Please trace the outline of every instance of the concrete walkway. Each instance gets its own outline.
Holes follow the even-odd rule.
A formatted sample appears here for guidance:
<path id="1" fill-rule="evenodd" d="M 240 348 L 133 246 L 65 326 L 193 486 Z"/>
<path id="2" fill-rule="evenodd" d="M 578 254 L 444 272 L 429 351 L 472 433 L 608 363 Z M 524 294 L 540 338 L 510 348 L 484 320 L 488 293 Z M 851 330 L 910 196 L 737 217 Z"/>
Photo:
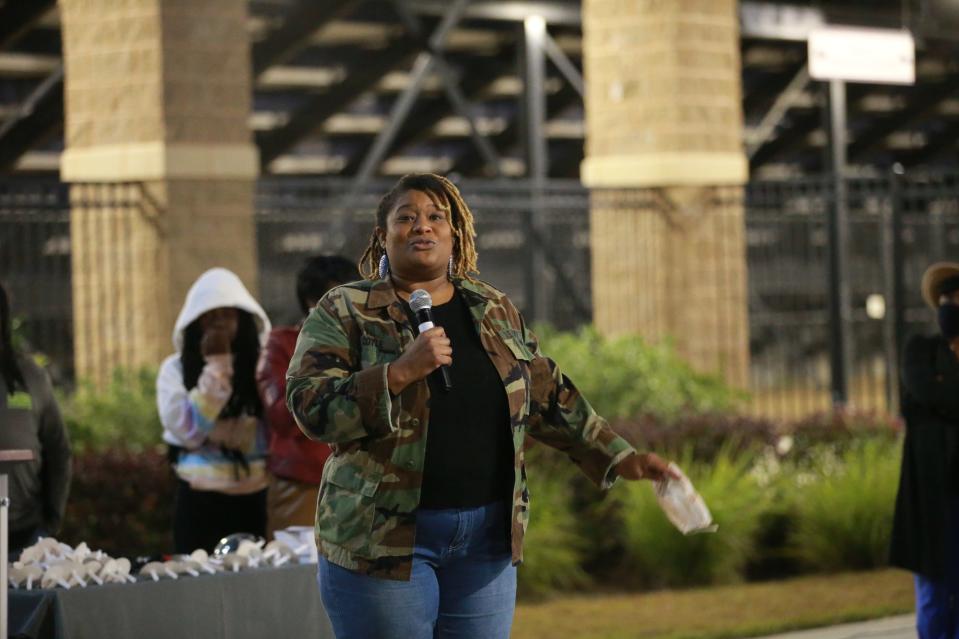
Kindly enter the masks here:
<path id="1" fill-rule="evenodd" d="M 916 639 L 915 614 L 907 614 L 863 622 L 859 622 L 767 636 L 761 639 Z"/>

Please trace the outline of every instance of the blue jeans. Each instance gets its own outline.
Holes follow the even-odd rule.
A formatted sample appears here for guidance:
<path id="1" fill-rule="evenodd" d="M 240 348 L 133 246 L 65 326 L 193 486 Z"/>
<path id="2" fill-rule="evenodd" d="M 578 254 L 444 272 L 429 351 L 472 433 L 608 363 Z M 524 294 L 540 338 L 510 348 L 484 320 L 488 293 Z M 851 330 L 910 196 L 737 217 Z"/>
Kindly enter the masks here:
<path id="1" fill-rule="evenodd" d="M 915 575 L 917 632 L 920 639 L 959 639 L 959 500 L 954 498 L 947 504 L 945 534 L 945 551 L 943 573 L 936 581 L 920 575 Z"/>
<path id="2" fill-rule="evenodd" d="M 959 611 L 957 611 L 957 598 L 959 598 L 959 590 L 952 586 L 946 581 L 934 581 L 916 574 L 915 578 L 917 633 L 920 639 L 959 639 Z"/>
<path id="3" fill-rule="evenodd" d="M 322 600 L 331 621 L 337 639 L 505 639 L 509 637 L 515 604 L 516 570 L 512 563 L 507 541 L 508 514 L 506 504 L 502 502 L 474 508 L 441 510 L 420 510 L 418 514 L 411 581 L 399 581 L 376 578 L 353 572 L 320 558 L 318 578 Z"/>

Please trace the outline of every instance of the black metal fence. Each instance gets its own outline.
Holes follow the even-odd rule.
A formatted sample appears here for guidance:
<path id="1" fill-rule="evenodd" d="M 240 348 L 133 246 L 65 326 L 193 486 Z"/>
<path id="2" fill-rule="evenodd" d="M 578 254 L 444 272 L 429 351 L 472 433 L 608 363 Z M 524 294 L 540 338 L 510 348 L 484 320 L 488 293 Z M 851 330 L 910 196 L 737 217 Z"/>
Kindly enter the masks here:
<path id="1" fill-rule="evenodd" d="M 55 376 L 68 376 L 72 368 L 72 329 L 69 189 L 67 185 L 46 180 L 18 179 L 14 181 L 0 180 L 0 279 L 10 295 L 15 319 L 15 338 L 28 340 L 32 347 L 48 356 Z M 22 320 L 23 326 L 16 326 Z"/>
<path id="2" fill-rule="evenodd" d="M 839 284 L 830 273 L 828 220 L 835 205 L 835 183 L 830 177 L 772 182 L 753 182 L 746 191 L 749 309 L 751 340 L 751 389 L 758 409 L 775 415 L 798 415 L 811 409 L 827 409 L 832 401 L 829 294 Z M 848 179 L 846 183 L 848 213 L 848 243 L 844 246 L 849 306 L 849 396 L 853 407 L 894 411 L 897 405 L 897 356 L 908 334 L 935 330 L 934 315 L 922 302 L 919 285 L 923 270 L 936 259 L 959 259 L 959 175 L 950 174 L 903 176 L 893 173 L 885 177 Z"/>
<path id="3" fill-rule="evenodd" d="M 589 192 L 576 181 L 552 181 L 536 192 L 526 181 L 464 181 L 459 185 L 475 216 L 481 276 L 507 291 L 513 300 L 524 312 L 562 328 L 571 328 L 590 321 Z M 306 258 L 317 253 L 336 252 L 358 261 L 369 241 L 379 198 L 392 186 L 392 182 L 371 182 L 359 190 L 344 180 L 263 179 L 258 186 L 256 209 L 261 300 L 271 316 L 286 322 L 297 312 L 292 275 Z M 546 269 L 540 273 L 534 271 L 537 256 L 545 262 Z M 537 213 L 544 210 L 544 223 L 538 226 Z M 540 294 L 540 308 L 532 308 L 536 303 L 536 294 Z"/>
<path id="4" fill-rule="evenodd" d="M 835 182 L 829 177 L 753 182 L 744 190 L 748 270 L 752 408 L 770 416 L 794 417 L 829 408 L 831 401 L 830 326 L 829 302 L 831 287 L 838 284 L 830 273 L 828 220 L 835 203 Z M 923 308 L 917 284 L 925 267 L 935 259 L 959 258 L 959 174 L 878 177 L 847 179 L 849 239 L 846 249 L 849 302 L 849 391 L 853 406 L 883 411 L 895 407 L 895 350 L 909 332 L 934 330 L 933 313 Z M 590 320 L 589 192 L 576 182 L 551 182 L 537 191 L 527 182 L 464 181 L 460 186 L 476 215 L 482 276 L 506 290 L 519 306 L 560 327 L 572 328 Z M 307 256 L 323 252 L 338 252 L 357 259 L 368 242 L 378 198 L 390 185 L 374 182 L 359 190 L 344 180 L 262 179 L 257 190 L 256 213 L 261 302 L 276 322 L 294 321 L 297 312 L 292 275 Z M 0 183 L 0 276 L 12 294 L 14 307 L 26 320 L 23 334 L 69 378 L 71 366 L 69 192 L 62 184 L 19 179 Z"/>

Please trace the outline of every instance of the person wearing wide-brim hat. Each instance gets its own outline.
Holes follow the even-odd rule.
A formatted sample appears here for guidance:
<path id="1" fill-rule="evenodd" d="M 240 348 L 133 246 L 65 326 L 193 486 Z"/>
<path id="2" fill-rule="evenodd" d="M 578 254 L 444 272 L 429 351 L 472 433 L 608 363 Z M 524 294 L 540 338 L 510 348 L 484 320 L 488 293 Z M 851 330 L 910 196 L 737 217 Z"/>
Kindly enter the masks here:
<path id="1" fill-rule="evenodd" d="M 902 371 L 903 396 L 902 408 L 906 429 L 899 488 L 897 497 L 891 547 L 891 563 L 915 573 L 917 629 L 921 639 L 959 636 L 959 620 L 952 606 L 959 593 L 959 263 L 939 261 L 925 271 L 921 284 L 922 297 L 930 308 L 936 311 L 940 332 L 929 336 L 914 336 L 908 340 L 903 354 Z"/>

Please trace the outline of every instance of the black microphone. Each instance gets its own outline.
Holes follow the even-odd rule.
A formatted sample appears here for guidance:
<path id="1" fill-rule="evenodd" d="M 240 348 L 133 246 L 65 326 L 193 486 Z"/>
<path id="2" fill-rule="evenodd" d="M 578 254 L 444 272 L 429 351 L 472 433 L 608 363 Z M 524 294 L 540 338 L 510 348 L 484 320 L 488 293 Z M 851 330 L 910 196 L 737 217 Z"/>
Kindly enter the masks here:
<path id="1" fill-rule="evenodd" d="M 418 289 L 412 292 L 410 296 L 409 304 L 418 324 L 418 333 L 422 333 L 435 327 L 432 311 L 432 300 L 430 295 L 426 290 Z M 452 389 L 452 383 L 448 365 L 441 365 L 437 373 L 440 375 L 443 389 L 448 392 Z"/>

